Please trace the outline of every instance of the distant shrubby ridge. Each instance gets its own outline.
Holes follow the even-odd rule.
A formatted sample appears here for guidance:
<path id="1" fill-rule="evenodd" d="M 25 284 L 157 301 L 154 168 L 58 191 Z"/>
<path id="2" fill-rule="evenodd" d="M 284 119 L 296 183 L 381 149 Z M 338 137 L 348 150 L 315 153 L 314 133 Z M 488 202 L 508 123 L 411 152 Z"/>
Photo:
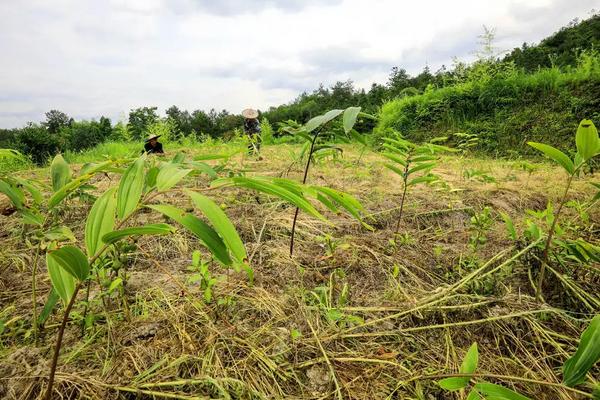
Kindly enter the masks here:
<path id="1" fill-rule="evenodd" d="M 476 63 L 468 64 L 456 60 L 450 68 L 443 66 L 433 73 L 427 65 L 417 76 L 412 76 L 400 67 L 393 67 L 386 84 L 373 83 L 369 90 L 357 89 L 351 80 L 336 83 L 329 87 L 321 85 L 311 93 L 304 92 L 291 102 L 261 112 L 270 141 L 285 133 L 285 128 L 308 120 L 329 110 L 360 106 L 364 112 L 380 116 L 379 123 L 369 120 L 359 121 L 355 129 L 366 133 L 375 128 L 374 141 L 390 129 L 397 130 L 412 140 L 422 140 L 458 132 L 478 136 L 477 150 L 503 155 L 529 150 L 523 145 L 529 140 L 545 141 L 563 149 L 570 147 L 572 127 L 585 117 L 598 122 L 600 118 L 600 42 L 600 13 L 582 21 L 576 20 L 536 45 L 526 43 L 501 57 L 493 45 L 494 31 L 486 28 L 482 35 Z M 243 122 L 243 118 L 226 110 L 197 110 L 190 112 L 172 105 L 161 118 L 156 107 L 143 107 L 131 110 L 127 121 L 113 125 L 108 118 L 102 117 L 97 121 L 76 121 L 61 111 L 52 110 L 47 113 L 45 121 L 14 129 L 0 129 L 0 148 L 13 148 L 27 155 L 37 164 L 42 164 L 57 152 L 85 150 L 106 141 L 140 141 L 149 133 L 161 134 L 167 140 L 180 140 L 190 137 L 201 140 L 208 138 L 227 139 L 236 135 Z"/>

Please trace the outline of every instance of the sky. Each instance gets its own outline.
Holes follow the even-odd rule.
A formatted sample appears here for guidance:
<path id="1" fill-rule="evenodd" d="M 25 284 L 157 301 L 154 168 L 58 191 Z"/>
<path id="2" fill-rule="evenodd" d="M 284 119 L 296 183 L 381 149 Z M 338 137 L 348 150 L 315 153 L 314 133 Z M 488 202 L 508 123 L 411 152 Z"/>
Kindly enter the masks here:
<path id="1" fill-rule="evenodd" d="M 58 109 L 77 119 L 98 119 L 102 114 L 116 121 L 125 119 L 130 109 L 145 106 L 157 106 L 161 114 L 171 105 L 190 110 L 226 109 L 235 114 L 248 107 L 263 109 L 289 102 L 302 92 L 315 90 L 321 82 L 328 87 L 339 80 L 354 80 L 356 87 L 369 88 L 372 82 L 385 83 L 392 66 L 398 66 L 415 75 L 427 64 L 433 72 L 442 65 L 451 66 L 454 57 L 467 61 L 472 60 L 484 25 L 495 29 L 497 49 L 509 50 L 526 42 L 537 42 L 577 18 L 587 18 L 598 0 L 362 0 L 51 0 L 0 0 L 0 128 L 19 127 L 30 121 L 41 122 L 46 111 Z"/>

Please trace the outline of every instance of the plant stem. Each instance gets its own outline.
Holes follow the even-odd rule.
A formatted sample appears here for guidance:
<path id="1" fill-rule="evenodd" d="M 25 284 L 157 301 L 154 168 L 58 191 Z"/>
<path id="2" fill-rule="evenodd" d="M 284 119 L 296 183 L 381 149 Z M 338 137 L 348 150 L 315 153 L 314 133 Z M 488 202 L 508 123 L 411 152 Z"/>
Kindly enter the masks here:
<path id="1" fill-rule="evenodd" d="M 397 222 L 395 231 L 395 235 L 397 235 L 399 231 L 400 227 L 400 224 L 403 212 L 403 208 L 406 195 L 407 191 L 408 169 L 410 164 L 407 160 L 407 166 L 406 164 L 403 176 L 403 183 L 404 187 L 402 196 L 401 201 L 399 215 Z"/>
<path id="2" fill-rule="evenodd" d="M 304 174 L 302 183 L 305 184 L 307 179 L 308 172 L 314 149 L 315 144 L 320 132 L 320 129 L 315 135 L 312 141 L 308 156 L 307 162 L 304 170 Z M 291 230 L 290 249 L 290 258 L 293 254 L 294 242 L 295 230 L 299 209 L 300 208 L 296 207 L 292 226 Z"/>
<path id="3" fill-rule="evenodd" d="M 50 371 L 48 379 L 48 385 L 44 396 L 44 400 L 50 400 L 51 398 L 54 379 L 59 355 L 62 341 L 64 333 L 70 312 L 75 302 L 78 293 L 83 283 L 78 283 L 70 300 L 64 313 L 63 319 L 61 324 L 59 328 L 57 340 L 55 347 Z"/>
<path id="4" fill-rule="evenodd" d="M 34 339 L 34 343 L 37 344 L 38 336 L 38 326 L 37 303 L 37 281 L 36 283 L 37 275 L 37 268 L 40 250 L 40 244 L 36 248 L 33 262 L 32 275 L 32 296 L 33 320 L 32 322 Z"/>
<path id="5" fill-rule="evenodd" d="M 548 234 L 543 252 L 541 267 L 540 272 L 538 278 L 536 289 L 536 298 L 538 301 L 542 301 L 542 286 L 543 284 L 546 266 L 548 262 L 549 251 L 555 231 L 558 219 L 564 204 L 573 179 L 575 175 L 576 171 L 570 175 L 566 185 L 565 190 L 560 201 L 556 214 L 555 214 Z"/>

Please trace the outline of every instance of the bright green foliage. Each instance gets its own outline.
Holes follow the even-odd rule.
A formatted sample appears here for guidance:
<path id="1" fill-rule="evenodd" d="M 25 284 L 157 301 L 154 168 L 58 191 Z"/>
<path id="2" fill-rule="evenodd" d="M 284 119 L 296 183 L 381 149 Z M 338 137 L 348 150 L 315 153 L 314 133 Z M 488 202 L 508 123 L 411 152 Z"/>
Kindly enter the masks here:
<path id="1" fill-rule="evenodd" d="M 216 231 L 221 237 L 233 256 L 237 263 L 243 264 L 247 262 L 247 256 L 245 248 L 233 224 L 227 216 L 217 204 L 207 197 L 198 193 L 190 191 L 186 191 L 197 208 L 201 210 L 211 223 Z"/>
<path id="2" fill-rule="evenodd" d="M 477 367 L 478 361 L 478 352 L 477 343 L 473 343 L 464 358 L 459 371 L 460 374 L 470 374 L 474 373 Z M 442 388 L 447 390 L 452 391 L 458 390 L 464 388 L 469 384 L 470 378 L 468 377 L 451 377 L 440 380 L 438 383 Z"/>
<path id="3" fill-rule="evenodd" d="M 60 267 L 64 268 L 67 272 L 80 281 L 84 281 L 89 276 L 90 268 L 87 258 L 81 250 L 74 246 L 68 245 L 47 253 L 51 260 L 56 262 Z"/>
<path id="4" fill-rule="evenodd" d="M 103 244 L 102 237 L 114 229 L 115 223 L 116 200 L 115 195 L 116 188 L 111 188 L 96 200 L 89 213 L 86 221 L 85 232 L 85 240 L 88 257 L 93 257 Z"/>
<path id="5" fill-rule="evenodd" d="M 75 286 L 76 278 L 58 263 L 54 258 L 49 255 L 52 253 L 46 253 L 46 263 L 51 282 L 54 289 L 66 305 L 69 302 L 75 290 Z M 55 250 L 56 246 L 51 244 L 50 251 Z"/>
<path id="6" fill-rule="evenodd" d="M 487 400 L 531 400 L 530 398 L 520 394 L 514 391 L 502 386 L 495 384 L 484 382 L 479 382 L 474 386 L 474 390 L 478 392 Z"/>
<path id="7" fill-rule="evenodd" d="M 157 211 L 172 219 L 186 228 L 201 240 L 202 244 L 206 246 L 214 257 L 221 263 L 226 266 L 232 266 L 232 261 L 228 250 L 222 239 L 215 230 L 203 221 L 195 216 L 173 206 L 167 205 L 148 205 L 147 207 Z"/>
<path id="8" fill-rule="evenodd" d="M 430 173 L 432 169 L 436 166 L 438 158 L 437 154 L 442 151 L 452 151 L 449 148 L 442 146 L 429 143 L 422 145 L 417 145 L 403 139 L 401 135 L 396 134 L 392 137 L 385 137 L 383 146 L 385 150 L 382 155 L 392 162 L 384 163 L 384 166 L 401 176 L 407 187 L 421 183 L 430 183 L 439 179 Z M 416 172 L 420 172 L 420 176 L 414 177 Z"/>
<path id="9" fill-rule="evenodd" d="M 268 194 L 279 198 L 292 204 L 316 218 L 324 221 L 327 219 L 320 213 L 316 209 L 307 199 L 302 196 L 302 191 L 297 190 L 297 184 L 291 181 L 285 183 L 279 182 L 277 183 L 272 179 L 260 177 L 251 178 L 245 177 L 221 178 L 212 182 L 211 186 L 215 187 L 220 186 L 233 186 L 244 187 Z"/>
<path id="10" fill-rule="evenodd" d="M 122 177 L 118 188 L 117 197 L 117 212 L 118 218 L 122 220 L 131 214 L 136 209 L 141 198 L 144 185 L 144 157 L 140 157 L 128 167 Z"/>
<path id="11" fill-rule="evenodd" d="M 25 200 L 25 197 L 23 193 L 19 188 L 12 184 L 6 179 L 0 179 L 0 192 L 6 195 L 12 203 L 17 209 L 21 209 Z"/>
<path id="12" fill-rule="evenodd" d="M 183 169 L 179 168 L 176 164 L 169 163 L 162 165 L 157 174 L 156 179 L 156 187 L 159 192 L 163 192 L 173 187 L 187 175 L 193 170 L 189 169 Z"/>
<path id="13" fill-rule="evenodd" d="M 225 178 L 213 181 L 213 186 L 235 186 L 244 187 L 268 194 L 274 196 L 290 203 L 309 214 L 323 221 L 328 221 L 315 207 L 309 200 L 314 199 L 320 202 L 333 212 L 339 213 L 339 206 L 345 210 L 367 228 L 371 230 L 371 227 L 363 221 L 364 208 L 358 200 L 349 194 L 326 187 L 303 185 L 292 180 L 279 178 L 255 177 L 251 178 L 245 177 L 234 177 L 230 178 Z"/>
<path id="14" fill-rule="evenodd" d="M 344 111 L 343 118 L 343 127 L 346 134 L 348 134 L 353 128 L 356 122 L 358 116 L 362 108 L 358 107 L 349 107 Z"/>
<path id="15" fill-rule="evenodd" d="M 189 283 L 195 283 L 200 282 L 200 287 L 203 292 L 203 298 L 206 303 L 210 303 L 212 301 L 213 295 L 212 287 L 217 283 L 218 279 L 212 276 L 209 270 L 209 263 L 202 261 L 200 252 L 196 250 L 192 255 L 192 265 L 187 269 L 193 273 L 188 280 Z"/>
<path id="16" fill-rule="evenodd" d="M 575 354 L 565 362 L 563 370 L 563 380 L 566 385 L 571 387 L 581 383 L 585 380 L 585 376 L 588 372 L 600 358 L 600 315 L 596 315 L 592 320 L 589 325 L 583 333 L 581 337 L 579 345 Z"/>
<path id="17" fill-rule="evenodd" d="M 102 241 L 107 244 L 112 244 L 124 238 L 132 236 L 143 235 L 165 235 L 176 232 L 175 230 L 171 225 L 160 223 L 155 224 L 149 224 L 141 226 L 135 227 L 126 228 L 110 232 L 102 236 Z"/>
<path id="18" fill-rule="evenodd" d="M 584 162 L 588 160 L 600 152 L 600 143 L 597 130 L 592 121 L 585 119 L 581 121 L 576 133 L 576 144 L 578 153 L 582 158 Z"/>
<path id="19" fill-rule="evenodd" d="M 528 142 L 529 145 L 538 150 L 542 152 L 547 156 L 562 166 L 569 174 L 573 174 L 575 170 L 575 166 L 572 160 L 565 154 L 559 150 L 549 145 L 541 143 L 532 142 Z"/>
<path id="20" fill-rule="evenodd" d="M 51 179 L 52 183 L 53 191 L 56 192 L 68 183 L 71 179 L 71 172 L 69 166 L 61 155 L 59 154 L 54 157 L 50 168 L 51 172 Z"/>

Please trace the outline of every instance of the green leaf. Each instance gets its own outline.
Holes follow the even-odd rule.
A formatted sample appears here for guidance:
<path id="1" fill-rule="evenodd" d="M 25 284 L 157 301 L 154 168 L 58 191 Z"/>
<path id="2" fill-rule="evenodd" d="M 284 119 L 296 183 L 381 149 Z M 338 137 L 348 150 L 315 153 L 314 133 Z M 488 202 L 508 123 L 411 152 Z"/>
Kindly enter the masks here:
<path id="1" fill-rule="evenodd" d="M 59 204 L 64 198 L 77 189 L 83 184 L 90 179 L 94 175 L 90 174 L 86 174 L 72 180 L 62 187 L 51 196 L 48 202 L 48 208 L 52 208 Z"/>
<path id="2" fill-rule="evenodd" d="M 345 133 L 347 134 L 351 131 L 355 124 L 361 109 L 361 107 L 349 107 L 344 110 L 343 117 L 343 125 Z"/>
<path id="3" fill-rule="evenodd" d="M 422 163 L 418 164 L 414 167 L 410 169 L 409 169 L 408 173 L 409 175 L 422 170 L 427 170 L 433 168 L 436 164 L 435 162 L 431 162 L 429 163 Z"/>
<path id="4" fill-rule="evenodd" d="M 314 206 L 303 197 L 282 186 L 269 181 L 268 178 L 258 178 L 236 177 L 219 179 L 212 182 L 211 186 L 215 187 L 219 186 L 230 185 L 245 187 L 275 196 L 296 206 L 311 215 L 323 221 L 327 221 L 325 217 L 314 208 Z"/>
<path id="5" fill-rule="evenodd" d="M 474 389 L 472 389 L 468 395 L 466 400 L 480 400 L 482 399 L 478 392 Z"/>
<path id="6" fill-rule="evenodd" d="M 47 268 L 53 288 L 65 304 L 68 304 L 75 290 L 75 286 L 76 278 L 60 265 L 56 260 L 51 257 L 51 253 L 46 253 L 46 260 Z M 56 245 L 52 245 L 53 251 Z"/>
<path id="7" fill-rule="evenodd" d="M 118 218 L 122 220 L 129 216 L 136 208 L 141 198 L 144 185 L 144 165 L 145 161 L 143 157 L 139 157 L 135 162 L 130 165 L 124 173 L 120 181 L 117 194 L 117 212 Z"/>
<path id="8" fill-rule="evenodd" d="M 38 317 L 38 325 L 43 327 L 45 323 L 50 315 L 60 297 L 54 288 L 52 287 L 42 311 Z"/>
<path id="9" fill-rule="evenodd" d="M 214 179 L 217 178 L 217 173 L 214 168 L 213 168 L 209 165 L 203 162 L 189 162 L 188 165 L 192 167 L 196 170 L 205 173 L 210 177 Z"/>
<path id="10" fill-rule="evenodd" d="M 221 237 L 228 248 L 231 252 L 238 263 L 242 263 L 247 262 L 247 256 L 245 248 L 238 234 L 236 229 L 231 221 L 219 206 L 207 197 L 201 194 L 188 190 L 186 192 L 192 200 L 195 206 L 201 210 L 211 223 L 216 231 Z"/>
<path id="11" fill-rule="evenodd" d="M 156 186 L 159 192 L 163 192 L 173 187 L 188 174 L 193 170 L 189 169 L 179 169 L 176 165 L 172 164 L 164 164 L 160 169 L 156 178 Z"/>
<path id="12" fill-rule="evenodd" d="M 145 193 L 147 193 L 151 190 L 156 187 L 157 181 L 157 177 L 160 170 L 157 166 L 153 166 L 147 171 L 145 179 Z"/>
<path id="13" fill-rule="evenodd" d="M 42 226 L 44 221 L 43 217 L 39 212 L 25 209 L 24 209 L 20 211 L 20 212 L 23 219 L 23 223 L 25 224 L 37 226 Z"/>
<path id="14" fill-rule="evenodd" d="M 4 180 L 0 180 L 0 193 L 4 193 L 8 197 L 12 203 L 17 209 L 21 209 L 23 207 L 24 199 L 24 195 L 22 191 L 16 187 Z"/>
<path id="15" fill-rule="evenodd" d="M 510 240 L 516 241 L 517 239 L 517 234 L 512 218 L 507 214 L 503 212 L 500 212 L 500 214 L 503 219 L 507 229 L 509 236 Z"/>
<path id="16" fill-rule="evenodd" d="M 323 120 L 322 124 L 324 125 L 338 116 L 343 113 L 343 110 L 338 109 L 334 109 L 329 111 L 323 115 Z"/>
<path id="17" fill-rule="evenodd" d="M 27 180 L 17 177 L 13 177 L 10 179 L 12 179 L 20 186 L 21 186 L 30 193 L 33 199 L 35 204 L 39 204 L 43 201 L 43 197 L 41 192 L 31 181 Z"/>
<path id="18" fill-rule="evenodd" d="M 396 154 L 385 152 L 387 153 L 382 153 L 383 156 L 405 167 L 407 166 L 407 162 L 406 157 L 401 156 Z"/>
<path id="19" fill-rule="evenodd" d="M 478 360 L 478 352 L 477 343 L 473 343 L 467 352 L 459 370 L 459 374 L 473 374 L 477 368 Z M 439 386 L 446 390 L 453 391 L 461 389 L 466 387 L 469 383 L 471 377 L 453 377 L 449 378 L 445 378 L 437 382 Z"/>
<path id="20" fill-rule="evenodd" d="M 531 399 L 514 391 L 499 385 L 494 384 L 485 382 L 479 382 L 474 387 L 479 393 L 483 395 L 486 400 L 531 400 Z"/>
<path id="21" fill-rule="evenodd" d="M 576 133 L 576 143 L 578 155 L 579 153 L 585 162 L 594 156 L 595 156 L 599 146 L 599 141 L 598 132 L 592 121 L 584 119 L 580 123 Z"/>
<path id="22" fill-rule="evenodd" d="M 312 186 L 315 190 L 325 195 L 332 201 L 338 204 L 343 208 L 351 215 L 356 219 L 365 227 L 372 230 L 373 228 L 362 220 L 361 212 L 364 212 L 364 208 L 360 202 L 355 198 L 349 194 L 342 192 L 326 187 L 320 187 Z"/>
<path id="23" fill-rule="evenodd" d="M 341 114 L 344 110 L 335 109 L 329 111 L 323 115 L 318 116 L 311 119 L 304 125 L 303 130 L 309 133 L 321 126 L 324 125 Z"/>
<path id="24" fill-rule="evenodd" d="M 600 358 L 600 315 L 596 315 L 592 320 L 589 325 L 582 334 L 579 345 L 575 354 L 566 361 L 563 368 L 563 382 L 568 386 L 572 387 L 583 382 L 587 373 Z"/>
<path id="25" fill-rule="evenodd" d="M 477 368 L 478 362 L 478 350 L 477 343 L 473 343 L 470 347 L 463 361 L 459 370 L 461 374 L 473 374 Z"/>
<path id="26" fill-rule="evenodd" d="M 363 145 L 363 146 L 367 146 L 367 141 L 365 137 L 353 129 L 349 132 L 351 138 L 357 142 Z"/>
<path id="27" fill-rule="evenodd" d="M 312 132 L 314 130 L 318 127 L 323 124 L 323 119 L 324 119 L 323 115 L 322 115 L 311 118 L 304 126 L 303 129 L 308 133 Z"/>
<path id="28" fill-rule="evenodd" d="M 107 233 L 114 229 L 115 223 L 116 200 L 115 195 L 116 188 L 111 188 L 96 200 L 89 213 L 86 221 L 85 232 L 85 241 L 88 257 L 92 258 L 103 245 L 102 237 Z"/>
<path id="29" fill-rule="evenodd" d="M 203 221 L 191 214 L 186 213 L 182 210 L 169 205 L 147 205 L 146 207 L 153 209 L 172 219 L 186 228 L 199 238 L 203 244 L 207 247 L 219 262 L 226 266 L 233 264 L 228 251 L 223 241 L 216 231 Z"/>
<path id="30" fill-rule="evenodd" d="M 154 224 L 149 224 L 141 226 L 127 228 L 110 232 L 102 236 L 102 241 L 107 244 L 111 244 L 116 242 L 121 239 L 131 236 L 142 235 L 164 235 L 174 233 L 175 229 L 170 225 L 162 223 L 158 223 Z"/>
<path id="31" fill-rule="evenodd" d="M 391 164 L 387 163 L 385 163 L 384 166 L 402 177 L 404 177 L 404 173 L 405 171 Z"/>
<path id="32" fill-rule="evenodd" d="M 446 378 L 441 380 L 437 382 L 439 386 L 443 389 L 450 391 L 454 391 L 462 389 L 466 387 L 469 383 L 470 378 L 466 377 L 452 377 Z"/>
<path id="33" fill-rule="evenodd" d="M 44 236 L 47 240 L 54 241 L 66 241 L 75 242 L 76 239 L 72 231 L 69 227 L 65 226 L 56 226 L 44 232 Z"/>
<path id="34" fill-rule="evenodd" d="M 63 268 L 74 277 L 83 282 L 89 275 L 90 267 L 87 259 L 83 252 L 78 248 L 74 246 L 64 246 L 48 253 L 48 257 Z"/>
<path id="35" fill-rule="evenodd" d="M 438 180 L 438 179 L 435 175 L 429 174 L 427 175 L 420 176 L 418 177 L 413 179 L 407 183 L 407 186 L 410 186 L 415 185 L 421 183 L 427 183 L 432 182 Z"/>
<path id="36" fill-rule="evenodd" d="M 542 152 L 547 156 L 562 166 L 569 174 L 573 174 L 575 170 L 574 164 L 570 158 L 565 154 L 559 150 L 551 146 L 542 143 L 532 142 L 528 142 L 529 145 L 538 150 Z"/>
<path id="37" fill-rule="evenodd" d="M 71 172 L 69 166 L 62 156 L 63 155 L 57 154 L 54 158 L 51 164 L 50 168 L 53 191 L 56 192 L 68 183 L 71 179 Z"/>

